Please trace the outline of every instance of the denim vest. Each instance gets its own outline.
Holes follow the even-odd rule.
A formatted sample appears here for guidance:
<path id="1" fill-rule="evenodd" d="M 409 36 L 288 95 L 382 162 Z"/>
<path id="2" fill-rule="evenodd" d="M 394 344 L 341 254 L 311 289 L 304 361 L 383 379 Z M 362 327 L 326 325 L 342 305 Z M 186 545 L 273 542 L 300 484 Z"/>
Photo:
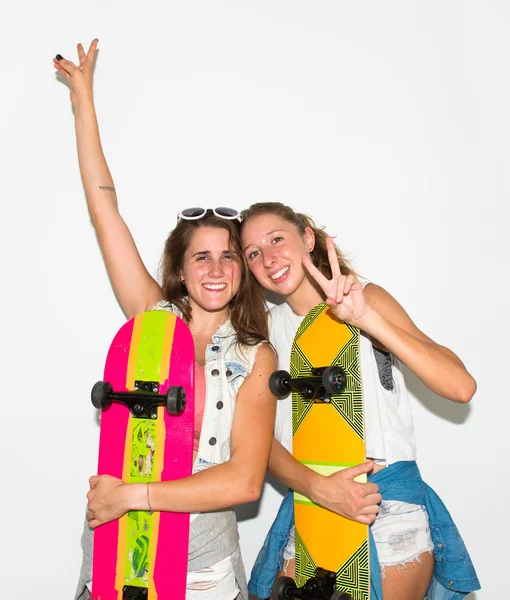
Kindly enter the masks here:
<path id="1" fill-rule="evenodd" d="M 227 462 L 230 458 L 230 449 L 231 431 L 235 413 L 237 393 L 245 378 L 251 373 L 258 348 L 264 342 L 251 346 L 237 344 L 237 336 L 229 318 L 216 331 L 205 351 L 205 367 L 206 397 L 198 452 L 193 468 L 193 474 L 213 466 Z M 231 508 L 220 511 L 201 513 L 190 524 L 190 536 L 188 570 L 198 571 L 215 563 L 230 555 L 232 559 L 233 569 L 240 592 L 239 599 L 244 600 L 248 598 L 246 579 L 239 547 L 239 539 L 235 514 Z M 163 301 L 154 308 L 169 311 L 183 319 L 182 312 L 175 306 Z"/>
<path id="2" fill-rule="evenodd" d="M 468 593 L 480 589 L 480 584 L 467 550 L 450 514 L 437 494 L 422 480 L 418 467 L 414 461 L 402 461 L 393 464 L 368 478 L 379 485 L 379 490 L 384 500 L 405 502 L 425 506 L 428 514 L 432 539 L 434 546 L 435 563 L 433 577 L 426 596 L 426 600 L 450 600 L 464 598 Z M 269 598 L 272 585 L 283 564 L 283 551 L 286 545 L 291 527 L 294 525 L 293 502 L 293 493 L 289 492 L 283 501 L 275 521 L 270 530 L 255 563 L 248 586 L 249 591 L 260 598 Z M 370 532 L 371 600 L 383 600 L 380 572 L 376 547 Z"/>
<path id="3" fill-rule="evenodd" d="M 244 380 L 251 372 L 259 344 L 254 346 L 237 345 L 237 336 L 229 318 L 218 329 L 212 337 L 212 343 L 207 346 L 205 356 L 206 397 L 202 427 L 197 456 L 193 470 L 194 474 L 208 467 L 226 462 L 230 459 L 230 436 L 235 412 L 237 392 Z M 170 311 L 183 319 L 182 312 L 176 307 L 162 300 L 154 309 Z"/>

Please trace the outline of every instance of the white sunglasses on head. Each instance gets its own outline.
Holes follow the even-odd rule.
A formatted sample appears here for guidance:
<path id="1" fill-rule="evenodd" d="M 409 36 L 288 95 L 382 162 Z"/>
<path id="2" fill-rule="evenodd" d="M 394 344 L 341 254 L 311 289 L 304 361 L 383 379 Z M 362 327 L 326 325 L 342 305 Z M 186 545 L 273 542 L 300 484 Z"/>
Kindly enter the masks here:
<path id="1" fill-rule="evenodd" d="M 185 209 L 179 213 L 177 220 L 183 219 L 186 220 L 195 220 L 205 217 L 208 211 L 210 211 L 217 217 L 229 220 L 241 220 L 239 212 L 235 209 L 224 207 L 219 207 L 210 209 L 206 209 L 201 207 L 194 207 Z"/>

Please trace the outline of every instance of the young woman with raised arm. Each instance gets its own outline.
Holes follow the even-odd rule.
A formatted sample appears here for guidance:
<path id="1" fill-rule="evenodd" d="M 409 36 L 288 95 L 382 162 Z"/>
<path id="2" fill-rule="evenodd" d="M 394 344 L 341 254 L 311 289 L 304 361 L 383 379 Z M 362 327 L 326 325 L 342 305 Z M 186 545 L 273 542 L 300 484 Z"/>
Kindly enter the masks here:
<path id="1" fill-rule="evenodd" d="M 183 210 L 165 245 L 161 285 L 149 274 L 142 261 L 130 232 L 119 212 L 115 187 L 102 150 L 93 98 L 93 63 L 98 41 L 94 39 L 87 53 L 78 45 L 79 65 L 58 56 L 54 60 L 55 68 L 67 78 L 71 88 L 71 99 L 74 110 L 79 163 L 89 211 L 115 294 L 127 318 L 154 308 L 171 311 L 185 320 L 193 335 L 195 347 L 195 438 L 193 475 L 180 480 L 147 484 L 128 484 L 107 475 L 91 477 L 88 498 L 87 520 L 91 529 L 118 518 L 130 510 L 178 511 L 192 513 L 186 599 L 190 600 L 247 598 L 246 582 L 240 554 L 236 521 L 232 506 L 258 499 L 266 470 L 274 425 L 275 400 L 268 387 L 269 374 L 275 369 L 275 356 L 268 343 L 264 296 L 247 269 L 240 241 L 240 223 L 236 210 L 223 208 Z M 76 598 L 90 598 L 92 532 L 87 526 L 82 537 L 84 559 Z"/>

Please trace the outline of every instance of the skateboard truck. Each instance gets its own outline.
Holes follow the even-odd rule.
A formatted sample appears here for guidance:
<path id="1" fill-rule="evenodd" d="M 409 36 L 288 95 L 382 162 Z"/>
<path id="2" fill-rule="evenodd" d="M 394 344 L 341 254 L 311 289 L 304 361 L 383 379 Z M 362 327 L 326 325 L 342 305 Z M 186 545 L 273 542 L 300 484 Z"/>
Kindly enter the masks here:
<path id="1" fill-rule="evenodd" d="M 165 394 L 159 394 L 159 383 L 150 381 L 135 381 L 134 391 L 114 392 L 111 383 L 103 381 L 99 381 L 92 387 L 91 398 L 94 408 L 103 410 L 110 407 L 113 401 L 119 402 L 126 405 L 135 418 L 144 418 L 157 419 L 157 407 L 162 405 L 166 407 L 167 412 L 172 415 L 181 415 L 186 407 L 186 392 L 182 386 L 170 386 Z"/>
<path id="2" fill-rule="evenodd" d="M 123 586 L 123 593 L 122 600 L 147 600 L 148 596 L 148 589 L 140 587 L 132 586 Z"/>
<path id="3" fill-rule="evenodd" d="M 296 378 L 291 378 L 288 372 L 283 370 L 273 372 L 270 377 L 269 384 L 272 393 L 278 397 L 288 395 L 291 391 L 295 391 L 299 392 L 305 401 L 313 401 L 317 403 L 329 403 L 331 400 L 331 394 L 340 394 L 346 386 L 346 374 L 343 368 L 337 365 L 332 366 L 312 368 L 311 374 Z"/>
<path id="4" fill-rule="evenodd" d="M 314 576 L 307 580 L 303 586 L 298 588 L 294 580 L 289 577 L 279 577 L 275 582 L 272 589 L 272 597 L 278 600 L 288 600 L 292 599 L 301 600 L 353 600 L 352 596 L 345 592 L 335 591 L 336 575 L 334 572 L 319 567 L 316 568 Z"/>

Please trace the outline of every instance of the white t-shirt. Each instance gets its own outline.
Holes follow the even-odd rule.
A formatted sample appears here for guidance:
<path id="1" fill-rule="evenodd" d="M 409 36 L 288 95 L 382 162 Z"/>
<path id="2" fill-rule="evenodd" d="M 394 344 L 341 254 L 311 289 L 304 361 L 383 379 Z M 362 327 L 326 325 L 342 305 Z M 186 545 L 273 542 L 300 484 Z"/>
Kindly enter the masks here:
<path id="1" fill-rule="evenodd" d="M 365 413 L 365 432 L 366 456 L 381 464 L 391 464 L 398 461 L 411 461 L 416 459 L 416 444 L 410 404 L 400 362 L 392 356 L 393 390 L 389 391 L 382 386 L 372 344 L 367 336 L 360 332 L 360 363 L 362 375 L 363 396 Z M 293 340 L 299 326 L 304 317 L 294 314 L 289 305 L 285 303 L 270 309 L 269 328 L 270 340 L 277 352 L 278 369 L 290 371 L 290 357 Z M 275 427 L 275 438 L 288 450 L 292 453 L 292 398 L 290 393 L 287 397 L 278 400 Z"/>

